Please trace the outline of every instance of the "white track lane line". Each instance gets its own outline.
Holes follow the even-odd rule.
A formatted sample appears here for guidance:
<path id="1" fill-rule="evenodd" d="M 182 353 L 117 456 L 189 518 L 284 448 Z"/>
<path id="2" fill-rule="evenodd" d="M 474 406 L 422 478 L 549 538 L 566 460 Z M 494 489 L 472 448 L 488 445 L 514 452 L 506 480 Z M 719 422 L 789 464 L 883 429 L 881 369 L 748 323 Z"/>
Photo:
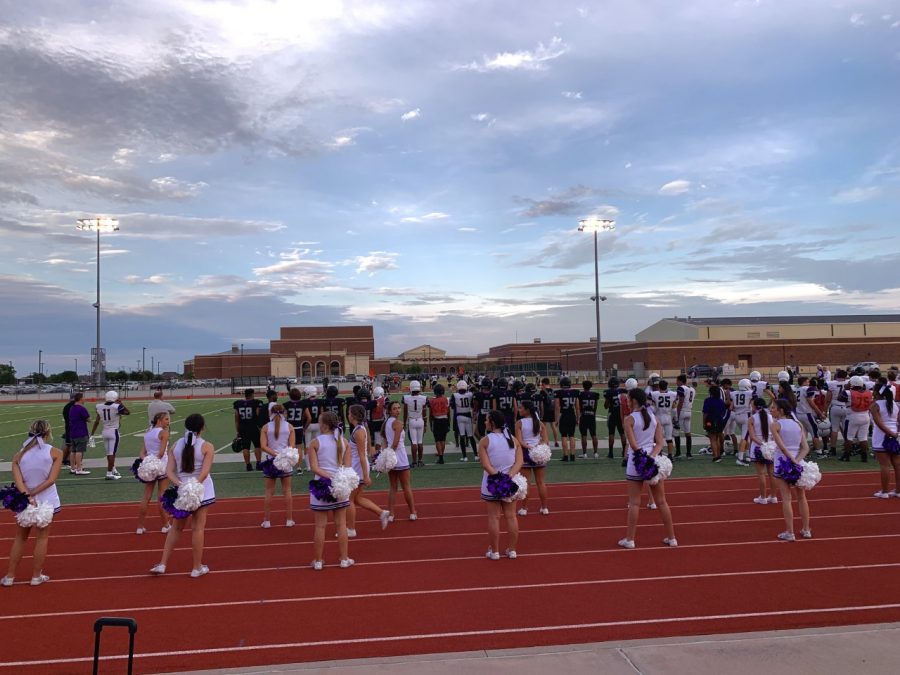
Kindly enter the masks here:
<path id="1" fill-rule="evenodd" d="M 630 626 L 661 625 L 684 622 L 702 622 L 785 616 L 797 616 L 900 609 L 900 603 L 888 604 L 818 608 L 725 614 L 705 616 L 688 616 L 574 624 L 557 624 L 512 628 L 434 633 L 418 635 L 402 634 L 349 639 L 270 644 L 248 645 L 244 646 L 143 653 L 135 653 L 134 659 L 162 658 L 227 653 L 236 653 L 266 650 L 291 649 L 358 644 L 419 641 L 426 640 L 530 633 L 550 631 L 563 631 Z M 0 669 L 17 668 L 29 666 L 56 665 L 93 662 L 91 657 L 70 658 L 0 663 Z M 126 660 L 127 654 L 100 656 L 100 661 Z"/>
<path id="2" fill-rule="evenodd" d="M 510 591 L 622 584 L 629 583 L 662 582 L 726 577 L 765 576 L 777 574 L 794 574 L 892 568 L 900 567 L 899 563 L 890 563 L 820 567 L 744 571 L 740 572 L 716 572 L 704 574 L 677 575 L 577 581 L 450 588 L 316 596 L 297 598 L 280 598 L 169 605 L 159 605 L 48 612 L 0 616 L 0 622 L 13 620 L 96 615 L 100 616 L 128 612 L 149 612 L 190 609 L 294 604 L 302 603 L 364 600 L 393 597 L 397 598 L 421 595 L 438 595 L 482 592 L 500 590 Z M 23 586 L 29 582 L 20 582 Z"/>

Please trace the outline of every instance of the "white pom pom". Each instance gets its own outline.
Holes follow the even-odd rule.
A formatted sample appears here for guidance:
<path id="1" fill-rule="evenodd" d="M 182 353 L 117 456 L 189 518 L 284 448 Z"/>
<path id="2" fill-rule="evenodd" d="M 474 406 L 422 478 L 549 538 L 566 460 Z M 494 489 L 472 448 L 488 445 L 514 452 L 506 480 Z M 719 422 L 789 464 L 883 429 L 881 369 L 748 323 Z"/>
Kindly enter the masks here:
<path id="1" fill-rule="evenodd" d="M 534 464 L 545 465 L 549 462 L 552 456 L 552 450 L 548 444 L 540 444 L 529 450 L 529 456 Z"/>
<path id="2" fill-rule="evenodd" d="M 199 508 L 204 496 L 204 487 L 194 478 L 190 478 L 179 486 L 178 491 L 178 495 L 174 503 L 175 508 L 183 511 L 194 512 Z"/>
<path id="3" fill-rule="evenodd" d="M 654 458 L 658 471 L 656 476 L 655 476 L 649 481 L 651 485 L 655 485 L 659 483 L 659 481 L 664 480 L 670 476 L 673 469 L 673 465 L 670 459 L 661 453 Z"/>
<path id="4" fill-rule="evenodd" d="M 522 500 L 526 498 L 528 490 L 528 481 L 520 472 L 511 477 L 512 482 L 516 484 L 518 488 L 517 492 L 511 496 L 502 501 L 510 502 L 518 500 Z"/>
<path id="5" fill-rule="evenodd" d="M 48 526 L 52 521 L 54 515 L 52 506 L 48 503 L 40 503 L 36 505 L 29 505 L 16 516 L 17 523 L 22 527 L 35 527 L 42 529 Z"/>
<path id="6" fill-rule="evenodd" d="M 769 440 L 760 447 L 762 456 L 765 460 L 770 461 L 774 461 L 778 449 L 776 444 L 773 440 Z"/>
<path id="7" fill-rule="evenodd" d="M 398 461 L 396 451 L 391 448 L 384 448 L 379 453 L 374 462 L 375 470 L 381 473 L 386 473 L 392 470 L 396 467 Z"/>
<path id="8" fill-rule="evenodd" d="M 810 490 L 819 483 L 822 477 L 818 464 L 814 462 L 801 461 L 802 472 L 800 477 L 796 483 L 796 487 L 806 490 Z"/>
<path id="9" fill-rule="evenodd" d="M 292 447 L 290 447 L 277 454 L 273 461 L 276 468 L 283 473 L 291 473 L 299 462 L 299 453 L 297 449 Z"/>
<path id="10" fill-rule="evenodd" d="M 352 468 L 344 467 L 340 467 L 333 475 L 331 479 L 331 486 L 330 490 L 333 497 L 339 502 L 341 502 L 349 500 L 351 493 L 359 486 L 360 478 Z"/>
<path id="11" fill-rule="evenodd" d="M 154 455 L 149 455 L 142 460 L 137 470 L 137 474 L 140 479 L 146 482 L 153 482 L 166 474 L 166 465 L 161 459 Z"/>

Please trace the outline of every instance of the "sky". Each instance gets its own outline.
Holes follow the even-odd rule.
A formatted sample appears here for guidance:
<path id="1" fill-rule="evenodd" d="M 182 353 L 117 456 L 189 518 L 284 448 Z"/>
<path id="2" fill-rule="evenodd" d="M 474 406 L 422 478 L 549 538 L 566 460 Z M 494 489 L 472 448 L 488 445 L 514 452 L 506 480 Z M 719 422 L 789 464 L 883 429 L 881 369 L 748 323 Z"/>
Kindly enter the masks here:
<path id="1" fill-rule="evenodd" d="M 30 374 L 42 349 L 46 373 L 73 366 L 86 373 L 94 339 L 95 239 L 74 229 L 76 218 L 100 215 L 118 218 L 122 229 L 101 239 L 103 334 L 110 369 L 135 366 L 144 346 L 165 371 L 198 353 L 267 346 L 282 325 L 373 324 L 378 356 L 392 356 L 426 341 L 453 354 L 475 354 L 512 341 L 586 340 L 594 335 L 592 235 L 576 231 L 580 218 L 614 218 L 617 229 L 598 235 L 603 340 L 625 340 L 662 317 L 895 312 L 900 290 L 900 2 L 885 0 L 608 0 L 596 2 L 479 0 L 361 2 L 330 0 L 0 0 L 0 360 Z"/>

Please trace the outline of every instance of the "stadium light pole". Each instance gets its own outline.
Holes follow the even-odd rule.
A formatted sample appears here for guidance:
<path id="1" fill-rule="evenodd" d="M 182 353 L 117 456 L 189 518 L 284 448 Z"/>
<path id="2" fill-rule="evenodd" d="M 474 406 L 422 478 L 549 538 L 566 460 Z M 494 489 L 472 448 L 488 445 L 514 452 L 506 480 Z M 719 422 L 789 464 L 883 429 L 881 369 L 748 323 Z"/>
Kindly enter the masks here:
<path id="1" fill-rule="evenodd" d="M 595 293 L 593 299 L 595 306 L 596 334 L 596 356 L 598 375 L 598 380 L 603 380 L 603 368 L 600 323 L 600 302 L 602 302 L 599 292 L 598 234 L 602 231 L 613 231 L 615 227 L 615 221 L 610 219 L 603 219 L 595 217 L 590 217 L 579 221 L 578 232 L 592 232 L 594 240 Z"/>
<path id="2" fill-rule="evenodd" d="M 40 383 L 41 378 L 42 374 L 42 370 L 43 366 L 42 361 L 42 350 L 39 349 L 38 364 L 38 368 L 37 375 L 38 383 Z"/>
<path id="3" fill-rule="evenodd" d="M 244 375 L 243 360 L 244 346 L 242 342 L 240 345 L 240 374 L 243 386 L 243 380 Z"/>
<path id="4" fill-rule="evenodd" d="M 101 364 L 100 329 L 101 305 L 100 300 L 100 238 L 101 232 L 114 232 L 120 229 L 118 220 L 110 218 L 97 217 L 77 219 L 76 229 L 82 231 L 96 231 L 96 302 L 94 306 L 96 310 L 96 354 L 95 369 L 96 385 L 101 388 L 104 383 L 104 371 Z"/>
<path id="5" fill-rule="evenodd" d="M 146 371 L 146 351 L 147 347 L 142 347 L 142 352 L 141 367 L 142 373 Z"/>

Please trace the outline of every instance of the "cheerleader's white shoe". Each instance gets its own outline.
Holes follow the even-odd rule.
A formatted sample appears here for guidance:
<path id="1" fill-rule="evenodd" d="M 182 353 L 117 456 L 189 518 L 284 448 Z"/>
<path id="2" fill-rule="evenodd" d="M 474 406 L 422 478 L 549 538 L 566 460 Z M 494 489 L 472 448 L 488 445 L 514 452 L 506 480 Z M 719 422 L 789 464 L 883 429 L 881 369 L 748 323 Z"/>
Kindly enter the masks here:
<path id="1" fill-rule="evenodd" d="M 778 498 L 774 496 L 770 496 L 768 499 L 768 503 L 771 504 L 777 504 L 778 502 Z"/>
<path id="2" fill-rule="evenodd" d="M 205 565 L 201 565 L 200 568 L 192 570 L 190 574 L 191 578 L 198 578 L 205 575 L 209 573 L 209 568 Z"/>
<path id="3" fill-rule="evenodd" d="M 876 498 L 882 499 L 886 499 L 890 498 L 891 495 L 887 492 L 883 491 L 879 491 L 872 495 Z"/>
<path id="4" fill-rule="evenodd" d="M 170 531 L 172 526 L 169 524 L 170 525 L 166 525 L 161 528 L 161 533 L 166 534 Z"/>
<path id="5" fill-rule="evenodd" d="M 411 513 L 409 516 L 409 520 L 412 521 L 416 521 L 417 519 L 417 514 L 415 513 Z"/>
<path id="6" fill-rule="evenodd" d="M 521 508 L 517 510 L 517 515 L 520 516 L 527 516 L 527 509 L 523 508 Z"/>
<path id="7" fill-rule="evenodd" d="M 759 496 L 755 498 L 754 497 L 753 502 L 757 504 L 764 505 L 768 504 L 768 499 L 765 497 Z"/>
<path id="8" fill-rule="evenodd" d="M 796 539 L 795 535 L 791 532 L 785 531 L 776 536 L 778 539 L 783 541 L 792 542 Z"/>
<path id="9" fill-rule="evenodd" d="M 314 560 L 311 564 L 312 569 L 316 571 L 320 571 L 322 570 L 324 566 L 323 561 L 319 560 Z"/>
<path id="10" fill-rule="evenodd" d="M 0 586 L 5 587 L 10 587 L 12 586 L 14 582 L 14 577 L 4 576 L 0 581 Z"/>
<path id="11" fill-rule="evenodd" d="M 136 530 L 136 534 L 138 535 L 142 535 L 143 534 L 146 532 L 146 528 L 142 527 L 138 527 Z"/>
<path id="12" fill-rule="evenodd" d="M 41 574 L 32 578 L 30 582 L 30 586 L 38 586 L 50 580 L 50 577 L 44 574 Z"/>
<path id="13" fill-rule="evenodd" d="M 266 520 L 265 520 L 261 523 L 260 527 L 263 529 L 268 529 L 272 526 L 271 525 L 270 521 Z"/>
<path id="14" fill-rule="evenodd" d="M 669 547 L 678 547 L 678 543 L 676 538 L 672 537 L 674 538 L 664 538 L 663 540 L 663 544 Z"/>
<path id="15" fill-rule="evenodd" d="M 286 529 L 287 528 L 291 528 L 295 526 L 295 521 L 293 520 L 287 520 L 285 524 Z"/>
<path id="16" fill-rule="evenodd" d="M 382 530 L 385 530 L 392 519 L 388 511 L 382 511 L 379 517 L 381 524 Z"/>
<path id="17" fill-rule="evenodd" d="M 619 546 L 626 549 L 635 549 L 635 544 L 634 540 L 630 540 L 626 538 L 622 538 L 618 543 Z"/>
<path id="18" fill-rule="evenodd" d="M 801 530 L 800 533 L 802 538 L 806 539 L 810 539 L 812 538 L 812 534 L 811 530 Z"/>
<path id="19" fill-rule="evenodd" d="M 539 511 L 541 515 L 549 515 L 550 511 L 549 512 L 549 508 L 543 507 L 539 509 Z"/>
<path id="20" fill-rule="evenodd" d="M 354 565 L 356 561 L 350 558 L 347 558 L 340 561 L 340 568 L 348 568 Z"/>
<path id="21" fill-rule="evenodd" d="M 651 510 L 657 510 L 658 507 L 657 507 L 656 503 L 649 503 L 647 508 Z"/>
<path id="22" fill-rule="evenodd" d="M 150 569 L 150 573 L 156 575 L 160 575 L 165 574 L 166 570 L 166 566 L 160 563 L 156 565 Z"/>
<path id="23" fill-rule="evenodd" d="M 515 560 L 517 558 L 517 554 L 515 550 L 506 549 L 505 553 L 506 557 L 511 560 Z"/>
<path id="24" fill-rule="evenodd" d="M 492 548 L 489 548 L 486 553 L 485 557 L 491 560 L 499 560 L 500 556 L 498 552 L 494 552 Z"/>

